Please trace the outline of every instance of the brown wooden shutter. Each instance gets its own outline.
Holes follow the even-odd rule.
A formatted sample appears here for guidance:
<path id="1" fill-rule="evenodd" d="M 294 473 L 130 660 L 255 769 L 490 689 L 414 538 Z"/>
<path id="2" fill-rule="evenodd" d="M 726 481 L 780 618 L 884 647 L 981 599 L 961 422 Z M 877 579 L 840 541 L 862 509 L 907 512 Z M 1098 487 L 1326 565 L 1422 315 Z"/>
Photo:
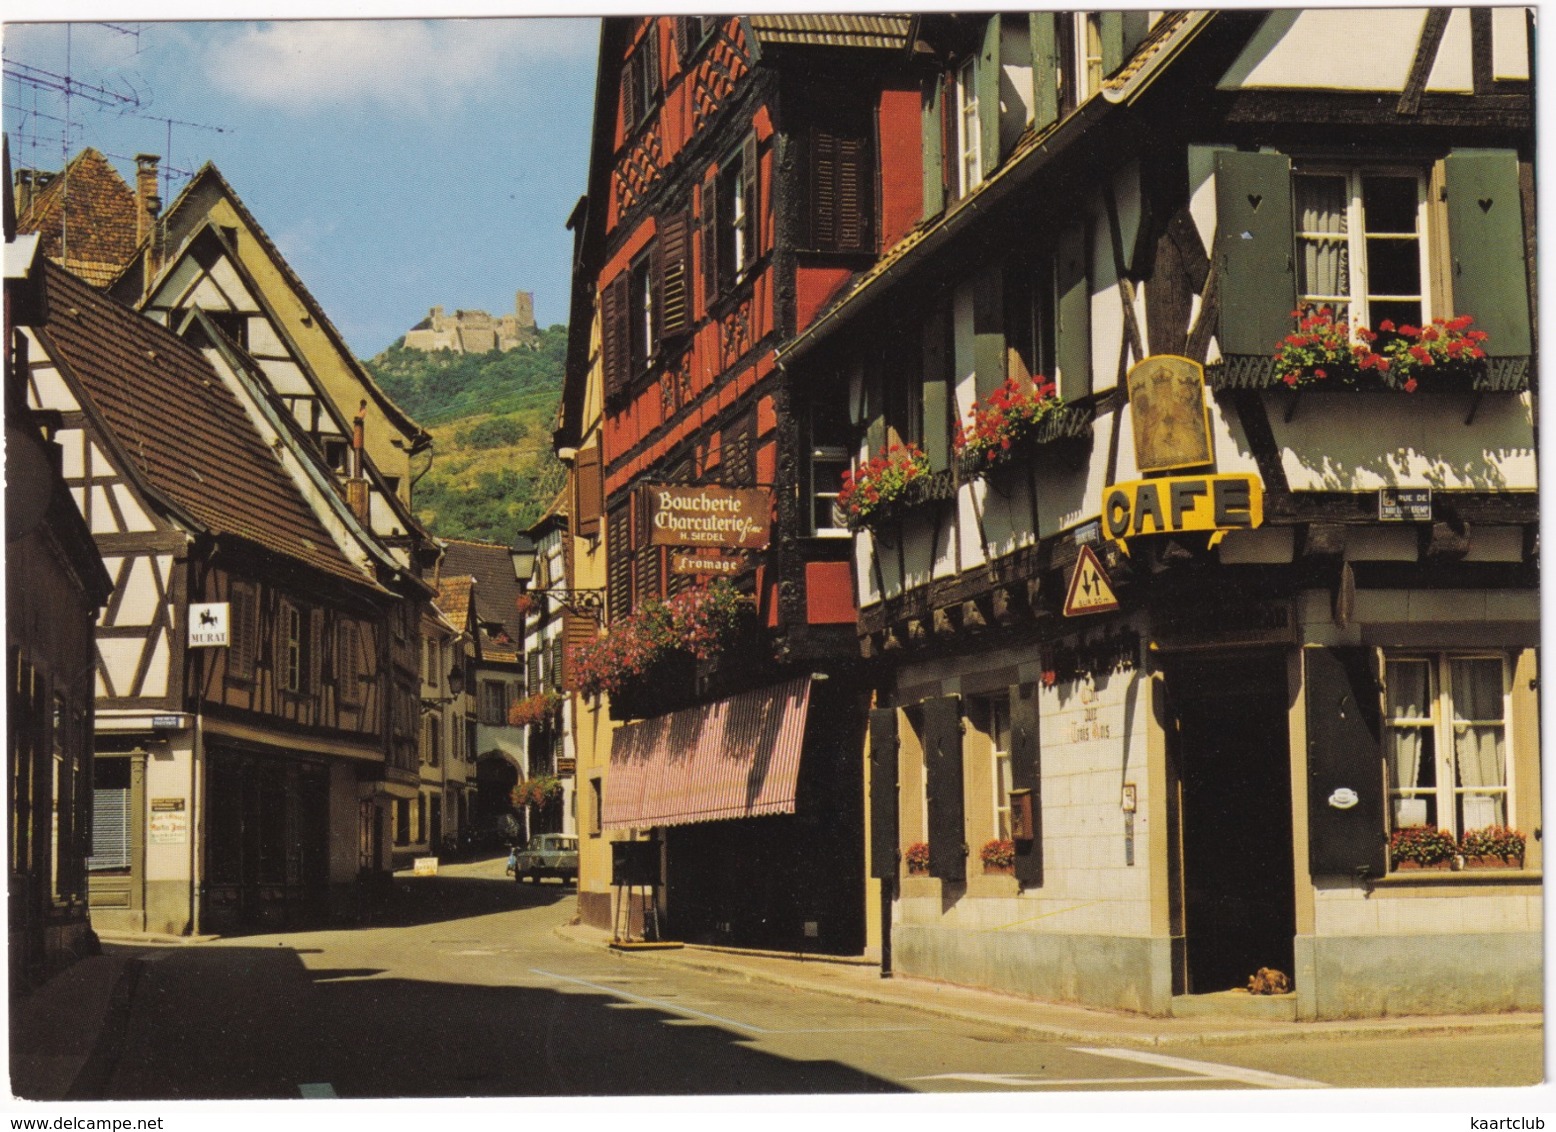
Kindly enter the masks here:
<path id="1" fill-rule="evenodd" d="M 811 189 L 809 247 L 818 250 L 836 250 L 838 235 L 838 137 L 831 131 L 818 127 L 812 129 L 810 136 L 810 185 Z"/>
<path id="2" fill-rule="evenodd" d="M 1016 854 L 1015 873 L 1022 886 L 1035 887 L 1042 885 L 1043 872 L 1041 790 L 1041 747 L 1039 737 L 1039 692 L 1036 683 L 1010 685 L 1009 694 L 1010 716 L 1010 746 L 1013 822 L 1019 809 L 1031 812 L 1030 837 L 1015 839 Z"/>
<path id="3" fill-rule="evenodd" d="M 966 844 L 960 696 L 951 695 L 926 700 L 922 703 L 924 755 L 926 763 L 927 793 L 931 875 L 950 881 L 965 881 L 968 848 Z"/>
<path id="4" fill-rule="evenodd" d="M 575 459 L 574 470 L 573 532 L 582 537 L 594 538 L 598 536 L 603 505 L 602 491 L 603 479 L 600 447 L 596 444 L 579 450 Z"/>
<path id="5" fill-rule="evenodd" d="M 695 26 L 700 18 L 683 16 L 674 18 L 674 35 L 678 67 L 684 70 L 692 51 L 696 38 Z"/>
<path id="6" fill-rule="evenodd" d="M 576 690 L 571 657 L 580 649 L 593 644 L 598 637 L 598 623 L 593 617 L 566 611 L 563 620 L 563 635 L 565 647 L 563 652 L 561 669 L 564 689 Z"/>
<path id="7" fill-rule="evenodd" d="M 870 824 L 871 875 L 877 878 L 893 878 L 897 875 L 899 850 L 898 787 L 899 783 L 897 713 L 894 708 L 872 709 L 869 714 L 871 819 Z"/>
<path id="8" fill-rule="evenodd" d="M 636 77 L 638 66 L 637 56 L 635 54 L 627 63 L 621 74 L 621 96 L 623 136 L 624 140 L 632 134 L 640 115 L 640 110 L 637 99 L 637 87 Z"/>
<path id="9" fill-rule="evenodd" d="M 701 212 L 702 266 L 704 305 L 705 311 L 714 304 L 720 292 L 718 197 L 718 178 L 715 172 L 708 174 L 703 183 L 700 202 Z"/>
<path id="10" fill-rule="evenodd" d="M 687 212 L 677 211 L 659 219 L 658 225 L 658 288 L 660 299 L 660 332 L 667 337 L 683 334 L 689 331 L 692 325 L 690 283 L 691 259 L 691 218 Z"/>
<path id="11" fill-rule="evenodd" d="M 756 135 L 752 133 L 747 135 L 742 147 L 741 161 L 743 174 L 742 181 L 744 204 L 744 215 L 742 225 L 745 254 L 744 273 L 748 276 L 759 253 L 758 243 L 761 225 L 758 218 L 760 170 Z"/>
<path id="12" fill-rule="evenodd" d="M 601 296 L 602 360 L 606 399 L 614 398 L 628 387 L 631 377 L 629 313 L 628 309 L 629 271 L 623 271 L 605 288 Z"/>
<path id="13" fill-rule="evenodd" d="M 607 589 L 608 613 L 611 620 L 618 620 L 629 615 L 632 609 L 631 592 L 632 551 L 631 544 L 631 517 L 629 504 L 625 500 L 608 512 L 606 545 L 607 557 Z"/>
<path id="14" fill-rule="evenodd" d="M 861 136 L 841 139 L 838 149 L 838 216 L 837 237 L 839 249 L 853 251 L 874 251 L 874 171 L 869 140 Z"/>
<path id="15" fill-rule="evenodd" d="M 639 112 L 644 113 L 651 109 L 651 103 L 658 95 L 662 89 L 661 78 L 659 41 L 659 25 L 657 20 L 651 20 L 641 49 L 643 62 L 643 87 L 645 104 Z"/>

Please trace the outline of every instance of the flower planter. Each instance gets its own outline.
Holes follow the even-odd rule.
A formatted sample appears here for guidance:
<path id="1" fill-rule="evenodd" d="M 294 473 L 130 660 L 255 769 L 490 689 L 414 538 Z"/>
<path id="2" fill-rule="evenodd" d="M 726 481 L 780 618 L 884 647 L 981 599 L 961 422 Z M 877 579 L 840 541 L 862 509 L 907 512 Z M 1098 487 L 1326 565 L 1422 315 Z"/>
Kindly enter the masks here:
<path id="1" fill-rule="evenodd" d="M 1050 410 L 1028 431 L 1011 441 L 1008 448 L 965 448 L 958 457 L 958 468 L 963 481 L 993 475 L 1006 468 L 1020 465 L 1044 454 L 1063 460 L 1072 460 L 1086 453 L 1091 437 L 1092 407 L 1061 405 Z"/>
<path id="2" fill-rule="evenodd" d="M 915 867 L 910 865 L 907 869 L 907 875 L 910 877 L 928 877 L 931 875 L 928 867 Z"/>
<path id="3" fill-rule="evenodd" d="M 1394 871 L 1450 871 L 1452 867 L 1452 859 L 1446 859 L 1438 862 L 1424 863 L 1412 860 L 1404 860 L 1394 863 L 1392 867 Z"/>
<path id="4" fill-rule="evenodd" d="M 989 876 L 1014 876 L 1016 869 L 1012 866 L 983 866 L 983 874 Z"/>
<path id="5" fill-rule="evenodd" d="M 1468 869 L 1522 869 L 1524 864 L 1522 858 L 1503 857 L 1480 855 L 1482 856 L 1466 856 L 1464 866 Z"/>
<path id="6" fill-rule="evenodd" d="M 875 530 L 897 522 L 930 504 L 953 497 L 955 488 L 950 472 L 948 470 L 929 474 L 911 482 L 894 499 L 878 504 L 861 517 L 849 516 L 848 523 L 850 530 Z"/>

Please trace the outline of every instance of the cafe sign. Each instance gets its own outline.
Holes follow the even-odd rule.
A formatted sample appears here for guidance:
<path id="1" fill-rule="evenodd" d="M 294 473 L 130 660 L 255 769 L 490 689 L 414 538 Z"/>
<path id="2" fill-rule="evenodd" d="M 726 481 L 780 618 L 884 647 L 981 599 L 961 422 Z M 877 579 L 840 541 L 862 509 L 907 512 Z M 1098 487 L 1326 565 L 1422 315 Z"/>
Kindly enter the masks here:
<path id="1" fill-rule="evenodd" d="M 1125 540 L 1139 536 L 1214 531 L 1213 546 L 1227 531 L 1258 528 L 1263 523 L 1263 485 L 1257 476 L 1246 474 L 1206 474 L 1133 481 L 1112 485 L 1104 491 L 1101 521 L 1104 535 L 1126 549 Z"/>
<path id="2" fill-rule="evenodd" d="M 762 489 L 739 489 L 708 485 L 649 485 L 645 488 L 650 544 L 656 546 L 761 550 L 769 545 L 772 507 L 770 493 Z"/>

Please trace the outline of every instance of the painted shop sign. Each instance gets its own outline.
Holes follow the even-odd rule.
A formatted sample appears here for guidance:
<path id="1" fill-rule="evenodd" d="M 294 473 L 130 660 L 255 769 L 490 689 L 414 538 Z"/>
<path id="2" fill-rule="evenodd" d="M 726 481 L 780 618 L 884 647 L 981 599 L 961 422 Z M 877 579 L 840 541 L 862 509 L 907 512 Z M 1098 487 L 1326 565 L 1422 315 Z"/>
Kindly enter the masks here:
<path id="1" fill-rule="evenodd" d="M 1137 536 L 1209 531 L 1224 535 L 1225 531 L 1257 528 L 1263 523 L 1263 493 L 1260 478 L 1249 474 L 1207 474 L 1125 482 L 1107 487 L 1103 497 L 1102 522 L 1106 536 L 1122 545 L 1125 540 Z"/>
<path id="2" fill-rule="evenodd" d="M 762 489 L 737 489 L 714 486 L 650 485 L 645 488 L 650 544 L 655 546 L 704 547 L 757 550 L 767 548 L 770 539 L 771 509 L 770 493 Z"/>
<path id="3" fill-rule="evenodd" d="M 190 603 L 188 618 L 188 647 L 227 647 L 229 643 L 229 604 L 225 602 L 210 603 Z"/>
<path id="4" fill-rule="evenodd" d="M 747 563 L 743 555 L 726 553 L 715 550 L 705 551 L 676 551 L 671 554 L 671 573 L 676 574 L 731 576 L 739 574 Z"/>
<path id="5" fill-rule="evenodd" d="M 188 829 L 186 799 L 180 798 L 151 798 L 150 803 L 150 814 L 148 826 L 150 844 L 187 844 Z"/>
<path id="6" fill-rule="evenodd" d="M 1157 609 L 1151 632 L 1151 649 L 1164 651 L 1203 649 L 1242 645 L 1291 644 L 1297 641 L 1296 620 L 1291 601 L 1284 599 L 1196 604 L 1193 608 Z"/>
<path id="7" fill-rule="evenodd" d="M 1142 472 L 1160 472 L 1208 465 L 1213 462 L 1208 407 L 1204 393 L 1204 369 L 1193 360 L 1173 355 L 1147 357 L 1130 369 L 1126 381 L 1131 410 L 1137 465 Z"/>

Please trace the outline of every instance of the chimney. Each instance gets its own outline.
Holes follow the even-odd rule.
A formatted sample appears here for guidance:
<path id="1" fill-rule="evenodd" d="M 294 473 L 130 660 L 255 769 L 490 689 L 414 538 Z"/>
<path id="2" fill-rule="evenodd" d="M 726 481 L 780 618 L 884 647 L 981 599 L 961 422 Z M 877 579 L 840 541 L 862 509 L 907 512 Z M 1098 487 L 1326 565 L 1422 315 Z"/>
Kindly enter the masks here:
<path id="1" fill-rule="evenodd" d="M 157 183 L 159 159 L 158 155 L 138 154 L 136 158 L 137 168 L 136 194 L 137 210 L 137 241 L 143 240 L 152 232 L 161 208 L 161 202 L 157 190 Z"/>
<path id="2" fill-rule="evenodd" d="M 346 492 L 348 505 L 360 522 L 370 524 L 370 501 L 367 481 L 364 469 L 365 418 L 368 404 L 365 399 L 360 402 L 359 412 L 354 418 Z"/>

